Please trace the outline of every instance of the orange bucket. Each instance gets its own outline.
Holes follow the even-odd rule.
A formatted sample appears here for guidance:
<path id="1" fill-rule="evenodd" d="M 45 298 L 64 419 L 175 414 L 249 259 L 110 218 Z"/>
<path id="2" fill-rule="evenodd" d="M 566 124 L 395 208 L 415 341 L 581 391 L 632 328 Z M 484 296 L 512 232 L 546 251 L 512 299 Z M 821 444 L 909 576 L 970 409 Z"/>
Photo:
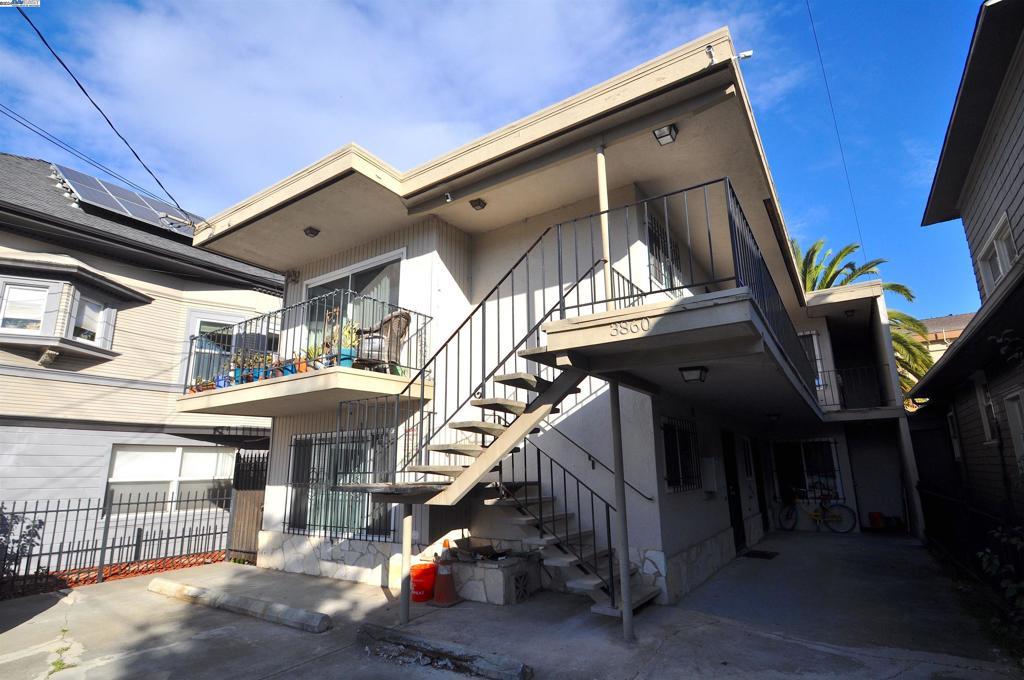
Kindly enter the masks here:
<path id="1" fill-rule="evenodd" d="M 437 569 L 437 565 L 433 563 L 423 563 L 410 566 L 411 590 L 411 599 L 415 602 L 425 602 L 429 601 L 433 598 Z"/>

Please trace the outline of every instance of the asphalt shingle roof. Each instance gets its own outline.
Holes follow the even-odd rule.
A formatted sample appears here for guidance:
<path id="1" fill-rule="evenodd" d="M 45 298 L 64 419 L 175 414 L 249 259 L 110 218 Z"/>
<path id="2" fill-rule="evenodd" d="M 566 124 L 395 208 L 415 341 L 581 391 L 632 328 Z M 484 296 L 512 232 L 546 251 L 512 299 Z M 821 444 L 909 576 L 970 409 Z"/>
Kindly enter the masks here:
<path id="1" fill-rule="evenodd" d="M 956 314 L 952 314 L 945 316 L 923 319 L 922 322 L 928 329 L 931 333 L 954 330 L 963 330 L 975 315 L 973 313 Z"/>
<path id="2" fill-rule="evenodd" d="M 0 152 L 0 204 L 7 204 L 15 209 L 22 208 L 97 232 L 109 235 L 112 240 L 137 244 L 141 248 L 158 251 L 167 256 L 225 272 L 232 273 L 250 280 L 260 280 L 265 288 L 281 290 L 284 280 L 280 275 L 182 242 L 169 231 L 166 237 L 155 233 L 152 226 L 131 226 L 131 220 L 124 218 L 120 221 L 103 216 L 101 209 L 76 207 L 64 194 L 52 177 L 50 162 Z"/>

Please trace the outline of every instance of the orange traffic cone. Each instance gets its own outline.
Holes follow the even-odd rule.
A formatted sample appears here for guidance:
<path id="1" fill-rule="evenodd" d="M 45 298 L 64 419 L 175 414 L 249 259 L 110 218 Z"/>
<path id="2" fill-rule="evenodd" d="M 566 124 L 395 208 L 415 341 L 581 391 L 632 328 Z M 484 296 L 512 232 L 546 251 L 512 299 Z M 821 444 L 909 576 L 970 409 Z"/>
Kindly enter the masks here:
<path id="1" fill-rule="evenodd" d="M 442 553 L 440 558 L 434 557 L 437 565 L 437 571 L 433 599 L 428 604 L 441 607 L 449 607 L 461 601 L 456 592 L 452 567 L 452 560 L 449 545 L 449 541 L 445 539 Z"/>

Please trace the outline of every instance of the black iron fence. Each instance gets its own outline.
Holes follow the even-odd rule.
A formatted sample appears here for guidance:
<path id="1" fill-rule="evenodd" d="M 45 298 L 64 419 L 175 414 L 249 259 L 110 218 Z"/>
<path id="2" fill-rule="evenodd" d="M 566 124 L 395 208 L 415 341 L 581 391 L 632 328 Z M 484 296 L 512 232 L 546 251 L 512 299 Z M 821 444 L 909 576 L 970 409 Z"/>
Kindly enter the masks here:
<path id="1" fill-rule="evenodd" d="M 34 501 L 0 501 L 0 599 L 98 582 L 222 560 L 227 546 L 233 496 L 230 487 L 178 495 L 167 493 L 128 494 L 105 498 Z"/>
<path id="2" fill-rule="evenodd" d="M 348 290 L 341 289 L 241 322 L 191 337 L 185 392 L 192 393 L 302 373 L 337 366 L 391 373 L 397 375 L 411 375 L 423 366 L 431 317 Z"/>
<path id="3" fill-rule="evenodd" d="M 886 393 L 884 387 L 886 383 L 883 379 L 884 372 L 888 370 L 888 366 L 884 364 L 879 366 L 864 366 L 823 371 L 819 372 L 816 383 L 819 403 L 824 408 L 834 407 L 842 409 L 872 408 L 890 405 L 892 401 Z"/>

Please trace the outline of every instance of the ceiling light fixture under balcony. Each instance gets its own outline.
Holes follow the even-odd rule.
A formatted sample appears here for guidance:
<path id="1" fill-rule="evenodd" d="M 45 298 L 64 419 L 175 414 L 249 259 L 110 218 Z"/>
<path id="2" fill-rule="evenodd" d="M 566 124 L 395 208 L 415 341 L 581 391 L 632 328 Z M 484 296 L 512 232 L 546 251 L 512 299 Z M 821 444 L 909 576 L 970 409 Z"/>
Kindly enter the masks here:
<path id="1" fill-rule="evenodd" d="M 706 379 L 708 371 L 707 367 L 701 366 L 695 366 L 691 367 L 682 367 L 678 369 L 685 383 L 698 382 L 703 383 Z"/>
<path id="2" fill-rule="evenodd" d="M 320 229 L 313 226 L 308 226 L 302 231 L 306 236 L 310 238 L 314 238 L 320 234 Z"/>
<path id="3" fill-rule="evenodd" d="M 469 203 L 473 208 L 475 210 L 479 211 L 484 209 L 487 204 L 485 200 L 481 198 L 476 198 L 469 201 Z"/>
<path id="4" fill-rule="evenodd" d="M 676 139 L 678 132 L 677 126 L 674 124 L 671 124 L 655 129 L 652 133 L 659 144 L 663 146 L 673 143 Z"/>

